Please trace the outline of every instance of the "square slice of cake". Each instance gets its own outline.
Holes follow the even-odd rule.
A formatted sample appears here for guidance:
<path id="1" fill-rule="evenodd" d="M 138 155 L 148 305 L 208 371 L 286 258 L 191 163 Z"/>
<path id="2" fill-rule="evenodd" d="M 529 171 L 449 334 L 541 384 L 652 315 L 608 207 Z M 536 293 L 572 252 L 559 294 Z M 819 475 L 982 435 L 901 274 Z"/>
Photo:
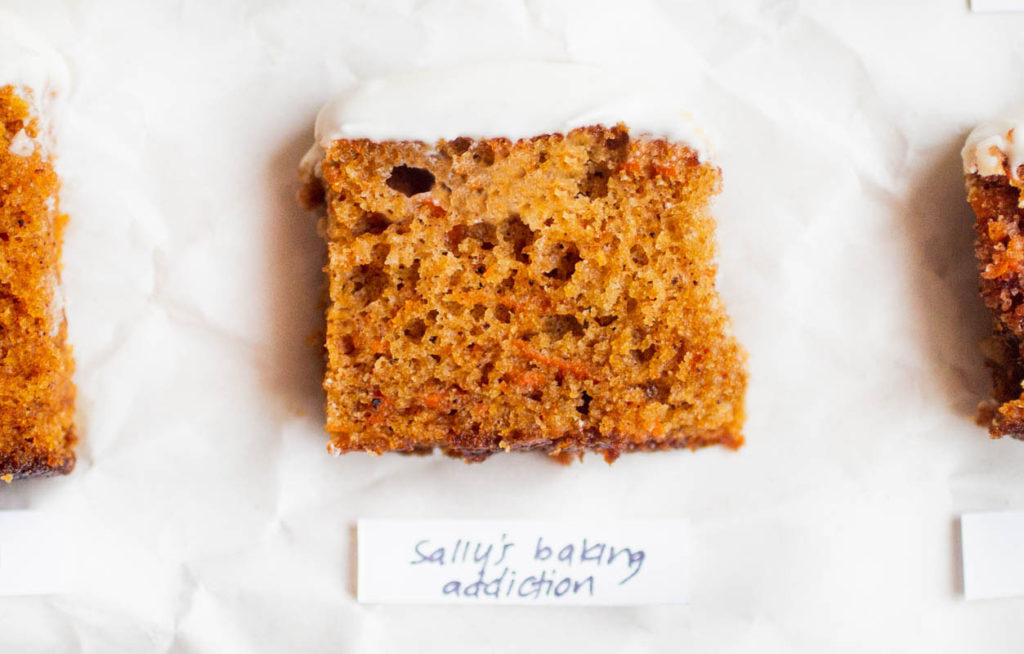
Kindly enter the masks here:
<path id="1" fill-rule="evenodd" d="M 73 363 L 71 350 L 66 341 L 66 323 L 59 289 L 62 233 L 67 218 L 60 213 L 58 202 L 59 182 L 49 150 L 51 138 L 47 132 L 45 110 L 48 103 L 46 86 L 41 77 L 39 85 L 2 84 L 22 62 L 30 68 L 46 57 L 27 36 L 0 15 L 0 216 L 0 480 L 70 472 L 74 465 L 76 436 L 73 421 L 75 390 L 72 381 Z"/>
<path id="2" fill-rule="evenodd" d="M 688 144 L 636 133 L 622 123 L 588 125 L 522 137 L 444 138 L 434 141 L 328 137 L 320 124 L 322 150 L 314 154 L 306 201 L 325 201 L 330 303 L 327 315 L 327 425 L 333 452 L 423 452 L 437 449 L 473 462 L 500 451 L 538 450 L 560 458 L 600 451 L 610 462 L 622 452 L 742 444 L 745 354 L 732 335 L 723 303 L 715 290 L 714 227 L 707 205 L 720 186 L 720 171 Z"/>

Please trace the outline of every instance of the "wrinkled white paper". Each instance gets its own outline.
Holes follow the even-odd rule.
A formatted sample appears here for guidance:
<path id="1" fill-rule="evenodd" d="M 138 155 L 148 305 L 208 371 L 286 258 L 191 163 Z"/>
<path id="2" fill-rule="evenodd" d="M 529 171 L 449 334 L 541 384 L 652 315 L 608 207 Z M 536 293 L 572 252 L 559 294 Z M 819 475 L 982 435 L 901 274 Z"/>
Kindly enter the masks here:
<path id="1" fill-rule="evenodd" d="M 65 209 L 72 215 L 64 254 L 70 330 L 78 362 L 80 461 L 72 476 L 0 487 L 0 509 L 38 509 L 81 520 L 82 584 L 74 594 L 0 599 L 0 643 L 5 652 L 389 652 L 684 651 L 744 652 L 1019 651 L 1021 599 L 966 603 L 955 580 L 956 515 L 968 511 L 1024 507 L 1024 443 L 991 440 L 970 418 L 989 385 L 977 346 L 989 324 L 976 292 L 970 211 L 964 201 L 958 149 L 971 126 L 1024 98 L 1023 16 L 972 14 L 963 0 L 774 0 L 597 2 L 542 0 L 255 1 L 3 0 L 66 55 L 73 79 L 59 138 Z M 625 456 L 610 467 L 597 457 L 563 468 L 539 456 L 498 456 L 478 466 L 436 457 L 331 457 L 325 452 L 319 354 L 306 340 L 319 326 L 320 249 L 313 216 L 295 206 L 295 172 L 320 105 L 351 80 L 410 69 L 498 59 L 578 61 L 604 64 L 690 90 L 693 109 L 716 141 L 725 184 L 718 201 L 721 289 L 751 361 L 745 448 Z M 688 518 L 693 528 L 693 592 L 688 607 L 608 608 L 371 607 L 356 603 L 353 529 L 357 518 L 575 519 Z"/>

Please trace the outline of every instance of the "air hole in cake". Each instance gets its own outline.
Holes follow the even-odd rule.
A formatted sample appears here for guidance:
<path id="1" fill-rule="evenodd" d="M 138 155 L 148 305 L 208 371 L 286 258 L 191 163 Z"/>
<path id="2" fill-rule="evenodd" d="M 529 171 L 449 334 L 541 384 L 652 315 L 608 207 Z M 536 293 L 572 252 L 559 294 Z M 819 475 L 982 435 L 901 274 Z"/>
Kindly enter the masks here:
<path id="1" fill-rule="evenodd" d="M 491 166 L 495 161 L 495 153 L 492 147 L 487 142 L 480 142 L 474 150 L 472 155 L 475 162 L 485 166 Z"/>
<path id="2" fill-rule="evenodd" d="M 614 159 L 620 161 L 625 159 L 628 152 L 629 136 L 628 132 L 624 130 L 616 130 L 617 134 L 613 137 L 605 140 L 605 147 L 613 153 Z"/>
<path id="3" fill-rule="evenodd" d="M 590 394 L 584 391 L 581 398 L 581 403 L 575 408 L 579 413 L 583 415 L 589 415 L 592 398 Z"/>
<path id="4" fill-rule="evenodd" d="M 565 246 L 560 244 L 559 247 L 565 250 L 561 255 L 557 267 L 543 274 L 547 277 L 560 282 L 567 282 L 575 272 L 576 264 L 582 260 L 575 245 L 571 245 Z"/>
<path id="5" fill-rule="evenodd" d="M 435 183 L 435 176 L 427 169 L 401 165 L 392 168 L 390 176 L 386 182 L 387 186 L 409 197 L 430 191 Z"/>
<path id="6" fill-rule="evenodd" d="M 525 397 L 538 402 L 543 399 L 543 391 L 538 389 L 525 394 Z"/>
<path id="7" fill-rule="evenodd" d="M 486 307 L 481 304 L 475 304 L 470 311 L 471 316 L 475 319 L 479 320 L 483 318 L 486 312 Z"/>
<path id="8" fill-rule="evenodd" d="M 341 350 L 344 355 L 351 355 L 356 351 L 356 347 L 352 335 L 347 334 L 340 337 L 340 342 Z"/>
<path id="9" fill-rule="evenodd" d="M 423 320 L 419 319 L 414 319 L 406 324 L 404 331 L 405 336 L 414 342 L 419 343 L 424 335 L 426 330 L 426 326 Z"/>
<path id="10" fill-rule="evenodd" d="M 569 333 L 577 337 L 582 336 L 584 332 L 583 327 L 575 316 L 568 314 L 555 314 L 557 315 L 545 316 L 542 320 L 542 328 L 553 340 L 559 340 Z"/>
<path id="11" fill-rule="evenodd" d="M 583 195 L 589 198 L 594 199 L 602 198 L 606 196 L 608 192 L 608 179 L 611 174 L 611 169 L 605 162 L 592 162 L 587 164 L 587 173 L 585 177 L 578 182 L 579 191 Z"/>
<path id="12" fill-rule="evenodd" d="M 390 245 L 386 243 L 379 243 L 374 245 L 372 249 L 373 261 L 376 265 L 381 266 L 384 264 L 390 251 Z"/>
<path id="13" fill-rule="evenodd" d="M 9 234 L 5 232 L 1 233 L 0 234 L 0 241 L 4 242 L 5 243 L 9 241 Z"/>
<path id="14" fill-rule="evenodd" d="M 468 151 L 473 142 L 470 138 L 460 137 L 448 142 L 448 147 L 452 154 L 456 156 L 461 155 Z"/>
<path id="15" fill-rule="evenodd" d="M 489 250 L 493 249 L 497 241 L 497 230 L 494 224 L 483 222 L 478 222 L 470 226 L 466 231 L 466 236 L 475 239 L 481 243 L 481 248 L 485 250 Z"/>
<path id="16" fill-rule="evenodd" d="M 631 297 L 627 299 L 626 306 L 627 313 L 635 313 L 638 307 L 638 301 L 634 298 Z"/>
<path id="17" fill-rule="evenodd" d="M 426 316 L 427 320 L 433 324 L 437 324 L 438 310 L 433 309 L 428 312 Z"/>
<path id="18" fill-rule="evenodd" d="M 361 299 L 364 305 L 368 305 L 379 299 L 389 282 L 389 276 L 377 266 L 371 265 L 360 265 L 355 268 L 350 278 L 353 284 L 353 293 Z"/>
<path id="19" fill-rule="evenodd" d="M 548 154 L 546 151 L 542 151 L 538 153 L 538 163 L 542 164 L 546 162 L 548 159 Z"/>
<path id="20" fill-rule="evenodd" d="M 513 254 L 516 261 L 523 263 L 530 263 L 530 256 L 524 250 L 535 242 L 536 236 L 534 232 L 521 218 L 518 214 L 512 214 L 504 223 L 502 231 L 502 238 L 511 245 Z"/>
<path id="21" fill-rule="evenodd" d="M 651 360 L 656 352 L 656 346 L 652 344 L 648 347 L 642 350 L 636 349 L 631 350 L 631 354 L 635 360 L 641 363 L 646 363 Z"/>
<path id="22" fill-rule="evenodd" d="M 459 246 L 466 237 L 466 226 L 460 223 L 452 227 L 446 234 L 446 245 L 449 250 L 457 255 L 459 254 Z"/>
<path id="23" fill-rule="evenodd" d="M 415 290 L 417 284 L 420 278 L 419 270 L 420 270 L 420 259 L 415 259 L 412 265 L 408 268 L 402 271 L 401 275 L 404 282 L 411 290 Z"/>
<path id="24" fill-rule="evenodd" d="M 644 387 L 644 393 L 647 398 L 664 404 L 668 401 L 671 389 L 670 384 L 663 380 L 650 380 Z"/>
<path id="25" fill-rule="evenodd" d="M 480 385 L 487 385 L 489 382 L 491 373 L 493 372 L 495 366 L 493 362 L 487 362 L 481 367 L 480 372 Z"/>
<path id="26" fill-rule="evenodd" d="M 384 232 L 391 223 L 389 219 L 383 214 L 379 212 L 367 213 L 360 217 L 352 229 L 352 234 L 357 237 L 367 233 L 378 235 Z"/>
<path id="27" fill-rule="evenodd" d="M 493 310 L 495 319 L 502 323 L 507 324 L 511 322 L 511 311 L 506 305 L 497 305 Z"/>
<path id="28" fill-rule="evenodd" d="M 631 257 L 634 263 L 640 266 L 648 265 L 649 259 L 643 247 L 638 244 L 636 244 L 631 247 L 630 251 Z"/>
<path id="29" fill-rule="evenodd" d="M 606 316 L 597 317 L 595 320 L 600 327 L 606 327 L 616 321 L 618 317 L 614 315 Z"/>
<path id="30" fill-rule="evenodd" d="M 499 291 L 504 293 L 513 292 L 515 285 L 516 271 L 514 270 L 499 284 L 498 289 Z"/>

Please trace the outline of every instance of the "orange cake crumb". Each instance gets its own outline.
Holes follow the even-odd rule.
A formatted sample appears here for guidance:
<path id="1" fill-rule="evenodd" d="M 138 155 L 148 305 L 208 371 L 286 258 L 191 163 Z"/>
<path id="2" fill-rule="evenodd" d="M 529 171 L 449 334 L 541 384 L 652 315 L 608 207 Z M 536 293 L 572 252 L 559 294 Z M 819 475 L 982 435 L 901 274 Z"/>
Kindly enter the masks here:
<path id="1" fill-rule="evenodd" d="M 302 192 L 306 201 L 325 201 L 330 301 L 327 318 L 327 425 L 333 452 L 425 452 L 436 448 L 473 462 L 503 450 L 539 450 L 561 459 L 593 450 L 613 461 L 621 452 L 742 444 L 743 402 L 746 381 L 745 354 L 731 334 L 728 317 L 715 289 L 714 224 L 707 205 L 720 186 L 720 171 L 684 145 L 653 138 L 633 138 L 625 125 L 610 128 L 595 126 L 519 140 L 459 138 L 430 144 L 406 141 L 335 140 L 326 150 L 319 178 Z"/>
<path id="2" fill-rule="evenodd" d="M 0 285 L 0 479 L 7 481 L 25 477 L 68 472 L 74 467 L 76 438 L 73 422 L 74 387 L 71 380 L 73 365 L 70 347 L 66 344 L 66 323 L 57 298 L 62 237 L 66 217 L 60 214 L 57 199 L 59 183 L 52 161 L 38 145 L 39 124 L 22 92 L 10 86 L 0 87 L 0 120 L 4 128 L 0 151 Z"/>

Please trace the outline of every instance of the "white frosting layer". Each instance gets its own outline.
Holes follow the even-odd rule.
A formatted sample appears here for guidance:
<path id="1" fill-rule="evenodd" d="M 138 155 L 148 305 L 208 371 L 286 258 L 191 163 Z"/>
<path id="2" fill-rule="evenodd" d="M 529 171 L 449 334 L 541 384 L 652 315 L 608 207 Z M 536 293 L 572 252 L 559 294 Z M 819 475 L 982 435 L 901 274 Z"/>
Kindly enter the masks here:
<path id="1" fill-rule="evenodd" d="M 970 174 L 975 173 L 983 176 L 1002 175 L 1020 181 L 1018 170 L 1024 163 L 1024 106 L 1007 112 L 996 118 L 980 125 L 969 134 L 962 152 L 964 172 Z"/>
<path id="2" fill-rule="evenodd" d="M 54 113 L 53 100 L 67 89 L 69 76 L 67 67 L 61 56 L 19 19 L 9 13 L 0 11 L 0 87 L 10 85 L 16 87 L 19 95 L 32 103 L 34 113 L 41 119 L 42 133 L 41 143 L 47 147 L 52 141 L 51 119 Z M 35 150 L 26 133 L 20 132 L 9 145 L 9 152 L 26 157 Z"/>
<path id="3" fill-rule="evenodd" d="M 532 63 L 524 64 L 497 64 L 407 73 L 402 75 L 357 83 L 323 107 L 316 120 L 316 143 L 303 160 L 303 170 L 314 171 L 329 143 L 340 138 L 365 138 L 377 141 L 411 140 L 429 142 L 460 137 L 517 139 L 548 133 L 564 132 L 581 126 L 627 124 L 635 135 L 652 135 L 688 145 L 705 161 L 711 154 L 707 139 L 688 113 L 669 94 L 595 67 L 574 64 Z"/>
<path id="4" fill-rule="evenodd" d="M 66 66 L 62 58 L 49 45 L 18 18 L 6 12 L 0 12 L 0 85 L 11 85 L 33 89 L 41 94 L 47 91 L 61 91 L 66 87 L 68 75 Z"/>
<path id="5" fill-rule="evenodd" d="M 8 151 L 12 154 L 23 157 L 31 155 L 35 149 L 35 143 L 23 128 L 13 137 L 8 147 Z"/>

